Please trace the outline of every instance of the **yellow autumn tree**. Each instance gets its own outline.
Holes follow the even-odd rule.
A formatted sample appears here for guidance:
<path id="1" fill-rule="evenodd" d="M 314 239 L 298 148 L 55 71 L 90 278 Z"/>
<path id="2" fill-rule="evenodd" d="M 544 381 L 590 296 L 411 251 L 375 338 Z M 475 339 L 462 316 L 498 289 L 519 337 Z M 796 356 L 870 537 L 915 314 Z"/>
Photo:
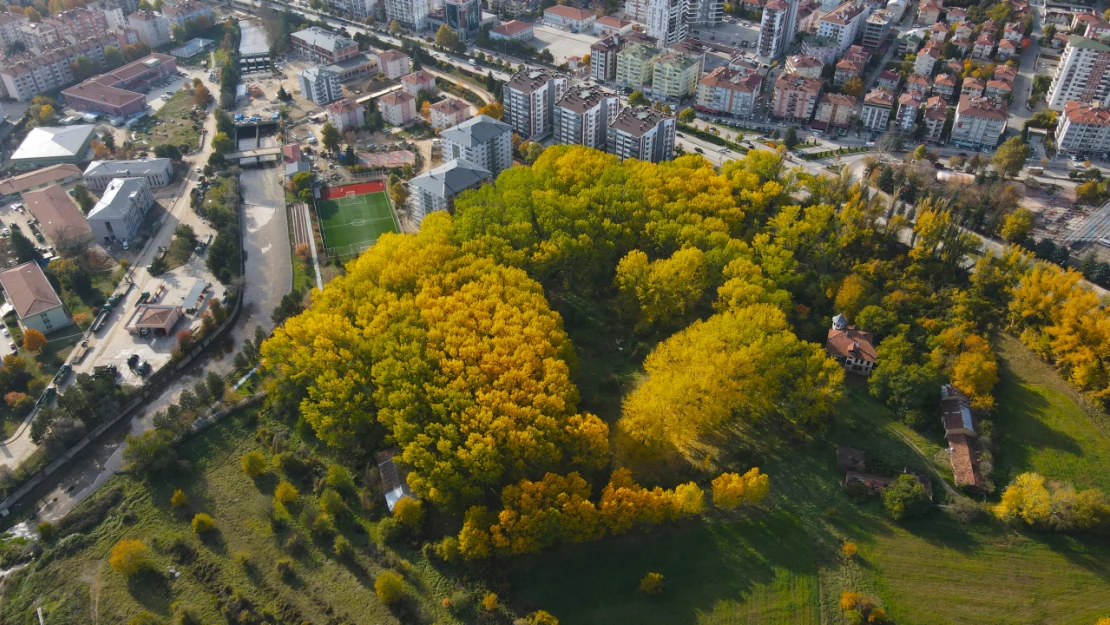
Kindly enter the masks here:
<path id="1" fill-rule="evenodd" d="M 1017 476 L 1003 493 L 1000 502 L 992 508 L 993 513 L 1001 520 L 1008 521 L 1019 519 L 1029 525 L 1043 525 L 1048 523 L 1052 513 L 1052 499 L 1043 477 L 1035 473 L 1025 473 Z"/>
<path id="2" fill-rule="evenodd" d="M 522 480 L 518 484 L 507 486 L 502 491 L 502 509 L 495 524 L 490 527 L 492 544 L 499 552 L 516 554 L 537 552 L 559 543 L 576 543 L 598 539 L 603 531 L 596 507 L 589 499 L 591 486 L 577 473 L 570 473 L 566 477 L 548 472 L 541 481 Z"/>
<path id="3" fill-rule="evenodd" d="M 112 569 L 126 576 L 131 576 L 148 565 L 149 549 L 142 541 L 126 539 L 118 542 L 113 546 L 109 558 L 109 564 Z"/>
<path id="4" fill-rule="evenodd" d="M 756 505 L 768 494 L 770 489 L 769 476 L 760 472 L 759 467 L 754 467 L 742 475 L 735 473 L 723 473 L 711 482 L 713 502 L 716 507 L 727 510 L 731 510 L 743 505 Z"/>
<path id="5" fill-rule="evenodd" d="M 403 450 L 398 460 L 411 468 L 407 482 L 422 500 L 450 507 L 476 502 L 485 488 L 499 488 L 531 474 L 572 467 L 596 469 L 608 460 L 608 429 L 598 417 L 576 411 L 577 391 L 568 374 L 575 355 L 558 315 L 548 308 L 541 286 L 521 271 L 463 251 L 449 241 L 450 216 L 442 213 L 425 220 L 418 236 L 387 235 L 347 267 L 347 272 L 314 297 L 311 309 L 280 326 L 262 348 L 263 366 L 276 373 L 273 390 L 280 396 L 300 398 L 300 411 L 321 439 L 336 448 L 370 443 L 375 419 Z"/>
<path id="6" fill-rule="evenodd" d="M 686 315 L 700 299 L 707 285 L 707 272 L 705 254 L 697 248 L 686 248 L 675 253 L 669 258 L 650 261 L 645 253 L 639 250 L 634 250 L 625 256 L 617 266 L 615 283 L 619 290 L 637 311 L 639 321 L 638 329 L 645 330 L 657 325 L 666 325 Z"/>
<path id="7" fill-rule="evenodd" d="M 769 304 L 759 304 L 722 313 L 694 323 L 657 346 L 644 362 L 647 380 L 626 398 L 619 426 L 635 439 L 649 446 L 672 446 L 683 451 L 709 431 L 737 420 L 782 419 L 799 427 L 814 427 L 830 414 L 842 395 L 843 370 L 827 355 L 821 346 L 802 341 L 794 334 L 782 310 Z"/>

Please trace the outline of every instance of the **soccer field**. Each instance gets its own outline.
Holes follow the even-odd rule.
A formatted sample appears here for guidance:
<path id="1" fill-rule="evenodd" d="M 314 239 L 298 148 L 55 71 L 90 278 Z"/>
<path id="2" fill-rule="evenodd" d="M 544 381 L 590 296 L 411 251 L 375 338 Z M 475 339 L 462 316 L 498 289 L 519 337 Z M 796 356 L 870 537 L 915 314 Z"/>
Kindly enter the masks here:
<path id="1" fill-rule="evenodd" d="M 354 255 L 360 253 L 372 245 L 381 234 L 389 232 L 399 233 L 399 226 L 389 205 L 387 196 L 383 191 L 316 201 L 315 203 L 328 256 L 332 257 Z"/>

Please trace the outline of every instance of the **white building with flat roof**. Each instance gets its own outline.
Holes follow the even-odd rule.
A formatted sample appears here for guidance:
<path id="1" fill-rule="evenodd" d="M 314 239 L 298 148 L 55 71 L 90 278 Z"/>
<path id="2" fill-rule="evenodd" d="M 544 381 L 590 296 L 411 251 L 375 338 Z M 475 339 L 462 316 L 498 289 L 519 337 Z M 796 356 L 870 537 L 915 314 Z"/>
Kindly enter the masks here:
<path id="1" fill-rule="evenodd" d="M 154 200 L 150 188 L 145 178 L 118 178 L 109 183 L 101 199 L 87 215 L 87 220 L 92 230 L 95 240 L 106 243 L 133 240 L 139 231 Z"/>
<path id="2" fill-rule="evenodd" d="M 173 177 L 173 170 L 172 161 L 167 158 L 147 158 L 135 160 L 107 161 L 92 161 L 83 174 L 84 183 L 90 190 L 104 190 L 114 178 L 123 178 L 138 177 L 145 178 L 152 188 L 162 187 L 170 183 Z"/>

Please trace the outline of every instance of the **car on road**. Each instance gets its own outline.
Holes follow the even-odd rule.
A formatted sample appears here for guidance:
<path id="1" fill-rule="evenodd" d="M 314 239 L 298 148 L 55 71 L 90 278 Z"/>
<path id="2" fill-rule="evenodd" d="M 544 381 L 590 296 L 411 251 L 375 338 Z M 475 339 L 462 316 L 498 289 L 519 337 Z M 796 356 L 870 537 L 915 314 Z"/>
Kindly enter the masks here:
<path id="1" fill-rule="evenodd" d="M 18 347 L 16 343 L 14 342 L 9 342 L 9 348 L 12 353 L 16 353 L 18 351 Z"/>
<path id="2" fill-rule="evenodd" d="M 195 169 L 195 173 L 199 174 L 202 173 L 202 168 L 200 167 L 196 167 Z"/>
<path id="3" fill-rule="evenodd" d="M 695 152 L 699 153 L 703 153 L 703 149 L 701 147 L 695 146 L 694 149 Z"/>

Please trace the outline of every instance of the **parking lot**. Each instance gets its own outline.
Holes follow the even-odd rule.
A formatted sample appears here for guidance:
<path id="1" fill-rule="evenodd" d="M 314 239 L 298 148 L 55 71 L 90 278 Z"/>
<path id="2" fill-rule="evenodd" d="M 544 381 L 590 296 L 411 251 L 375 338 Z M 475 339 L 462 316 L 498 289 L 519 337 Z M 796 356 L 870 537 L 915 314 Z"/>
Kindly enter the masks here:
<path id="1" fill-rule="evenodd" d="M 590 46 L 600 39 L 592 35 L 592 30 L 587 33 L 574 33 L 538 23 L 533 27 L 535 38 L 527 43 L 539 50 L 549 50 L 554 57 L 556 65 L 566 62 L 568 58 L 573 56 L 584 57 L 590 53 Z"/>
<path id="2" fill-rule="evenodd" d="M 733 46 L 742 49 L 746 48 L 754 51 L 758 44 L 759 32 L 759 24 L 733 18 L 731 22 L 722 22 L 710 29 L 692 29 L 691 34 L 695 37 L 707 41 Z"/>

